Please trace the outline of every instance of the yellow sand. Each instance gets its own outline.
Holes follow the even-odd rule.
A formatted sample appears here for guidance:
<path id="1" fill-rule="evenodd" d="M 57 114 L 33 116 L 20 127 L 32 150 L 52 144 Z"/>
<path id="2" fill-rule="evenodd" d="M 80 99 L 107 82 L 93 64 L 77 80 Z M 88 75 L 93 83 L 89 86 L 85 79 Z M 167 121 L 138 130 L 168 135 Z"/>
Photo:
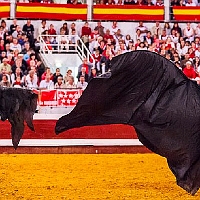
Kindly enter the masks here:
<path id="1" fill-rule="evenodd" d="M 42 154 L 38 155 L 34 154 L 19 154 L 15 155 L 11 154 L 0 154 L 0 200 L 8 199 L 9 200 L 19 200 L 23 199 L 28 200 L 34 199 L 39 200 L 39 199 L 50 200 L 52 199 L 61 200 L 65 199 L 70 200 L 105 200 L 156 200 L 200 200 L 200 191 L 194 196 L 188 195 L 185 191 L 176 185 L 174 177 L 168 167 L 165 159 L 155 154 L 114 154 L 104 155 L 72 154 L 68 155 L 58 154 Z"/>

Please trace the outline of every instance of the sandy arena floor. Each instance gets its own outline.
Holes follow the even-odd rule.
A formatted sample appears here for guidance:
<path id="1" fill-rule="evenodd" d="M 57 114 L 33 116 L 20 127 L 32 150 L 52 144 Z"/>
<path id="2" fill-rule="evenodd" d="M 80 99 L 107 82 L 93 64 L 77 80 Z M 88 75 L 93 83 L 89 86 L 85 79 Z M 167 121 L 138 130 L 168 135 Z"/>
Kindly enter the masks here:
<path id="1" fill-rule="evenodd" d="M 189 195 L 176 185 L 174 177 L 168 167 L 165 159 L 157 155 L 153 154 L 99 154 L 94 155 L 82 154 L 34 154 L 0 154 L 0 200 L 19 200 L 23 199 L 28 200 L 34 199 L 38 200 L 40 199 L 49 200 L 53 199 L 60 200 L 64 199 L 71 200 L 117 200 L 196 200 L 200 200 L 200 191 L 194 196 Z"/>

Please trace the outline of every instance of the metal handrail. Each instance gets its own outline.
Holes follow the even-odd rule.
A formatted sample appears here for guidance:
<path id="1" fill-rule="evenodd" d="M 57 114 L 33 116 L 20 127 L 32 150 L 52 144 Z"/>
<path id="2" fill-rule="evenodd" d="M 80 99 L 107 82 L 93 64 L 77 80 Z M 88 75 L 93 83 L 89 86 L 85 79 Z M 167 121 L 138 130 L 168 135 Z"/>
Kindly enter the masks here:
<path id="1" fill-rule="evenodd" d="M 70 39 L 72 36 L 72 35 L 40 35 L 39 37 L 40 47 L 40 53 L 44 55 L 49 54 L 47 55 L 51 54 L 51 60 L 54 60 L 52 54 L 56 54 L 57 53 L 61 54 L 64 53 L 77 53 L 81 59 L 82 61 L 85 57 L 89 63 L 91 58 L 93 66 L 95 65 L 95 60 L 94 58 L 88 49 L 85 45 L 81 38 L 77 35 L 73 35 L 75 37 L 77 38 L 77 43 L 74 44 L 70 43 Z M 64 43 L 62 42 L 63 40 L 62 41 L 63 36 L 66 42 Z M 48 39 L 47 40 L 46 42 L 44 38 Z"/>

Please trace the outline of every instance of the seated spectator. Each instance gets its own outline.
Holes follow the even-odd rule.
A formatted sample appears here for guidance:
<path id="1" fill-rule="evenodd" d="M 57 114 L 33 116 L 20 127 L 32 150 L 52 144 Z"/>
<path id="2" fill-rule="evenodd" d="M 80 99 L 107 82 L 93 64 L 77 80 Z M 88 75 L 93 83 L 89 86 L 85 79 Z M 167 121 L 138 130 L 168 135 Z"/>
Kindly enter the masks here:
<path id="1" fill-rule="evenodd" d="M 26 67 L 19 58 L 17 60 L 16 58 L 14 65 L 11 66 L 12 72 L 13 73 L 17 72 L 16 71 L 16 68 L 20 68 L 22 73 L 23 73 L 25 76 L 27 72 L 27 68 Z"/>
<path id="2" fill-rule="evenodd" d="M 50 74 L 46 74 L 45 79 L 43 80 L 41 80 L 39 87 L 41 89 L 54 89 L 54 84 L 52 80 L 51 79 L 51 75 Z"/>
<path id="3" fill-rule="evenodd" d="M 167 39 L 165 43 L 165 50 L 169 51 L 170 50 L 175 49 L 175 45 L 173 41 L 172 43 L 171 37 L 167 37 Z"/>
<path id="4" fill-rule="evenodd" d="M 25 84 L 27 88 L 31 89 L 32 88 L 38 88 L 38 83 L 37 85 L 38 81 L 38 78 L 35 72 L 35 70 L 31 69 L 25 79 L 25 83 L 27 84 Z"/>
<path id="5" fill-rule="evenodd" d="M 79 71 L 77 76 L 78 80 L 79 81 L 80 81 L 80 77 L 83 76 L 84 76 L 85 79 L 84 79 L 87 83 L 89 79 L 88 73 L 86 71 L 86 67 L 84 66 L 82 66 L 81 69 L 80 73 Z"/>
<path id="6" fill-rule="evenodd" d="M 196 56 L 193 62 L 194 62 L 194 68 L 197 73 L 198 73 L 198 77 L 200 77 L 200 58 L 197 56 Z"/>
<path id="7" fill-rule="evenodd" d="M 8 54 L 12 54 L 13 51 L 10 49 L 10 43 L 6 43 L 8 44 L 5 44 L 5 53 L 6 57 Z"/>
<path id="8" fill-rule="evenodd" d="M 120 49 L 121 54 L 128 52 L 127 51 L 125 43 L 122 41 L 121 42 L 120 40 L 119 45 L 116 46 L 116 51 L 119 51 Z"/>
<path id="9" fill-rule="evenodd" d="M 85 80 L 85 76 L 81 75 L 79 80 L 77 84 L 77 88 L 85 90 L 88 84 Z"/>
<path id="10" fill-rule="evenodd" d="M 141 42 L 137 48 L 137 50 L 147 50 L 147 48 L 144 43 L 145 42 Z"/>
<path id="11" fill-rule="evenodd" d="M 27 54 L 28 51 L 33 51 L 30 47 L 30 43 L 29 42 L 25 42 L 24 45 L 24 47 L 21 52 L 23 54 Z"/>
<path id="12" fill-rule="evenodd" d="M 73 78 L 72 74 L 72 70 L 70 69 L 68 69 L 65 76 L 64 77 L 64 83 L 67 83 L 69 81 L 69 77 L 71 77 L 72 76 Z"/>
<path id="13" fill-rule="evenodd" d="M 127 50 L 128 52 L 133 51 L 137 50 L 135 48 L 135 46 L 133 42 L 134 41 L 129 41 L 127 48 Z"/>
<path id="14" fill-rule="evenodd" d="M 195 37 L 200 37 L 200 23 L 198 23 L 195 29 Z"/>
<path id="15" fill-rule="evenodd" d="M 155 24 L 152 28 L 152 31 L 151 31 L 154 36 L 154 34 L 157 35 L 158 37 L 162 34 L 162 30 L 163 30 L 161 26 L 160 27 L 160 22 L 158 21 L 157 20 Z"/>
<path id="16" fill-rule="evenodd" d="M 148 45 L 152 45 L 153 43 L 153 38 L 150 31 L 149 30 L 144 38 L 144 42 L 147 42 Z"/>
<path id="17" fill-rule="evenodd" d="M 0 41 L 0 52 L 5 51 L 5 43 L 3 39 L 1 40 Z"/>
<path id="18" fill-rule="evenodd" d="M 90 75 L 91 74 L 89 74 L 92 67 L 93 67 L 87 60 L 87 58 L 84 58 L 81 65 L 79 65 L 78 70 L 78 72 L 81 72 L 83 66 L 86 70 L 85 72 Z M 88 80 L 86 77 L 86 82 Z"/>
<path id="19" fill-rule="evenodd" d="M 178 32 L 177 34 L 175 30 L 172 30 L 170 35 L 172 43 L 173 41 L 175 45 L 178 43 L 179 39 Z"/>
<path id="20" fill-rule="evenodd" d="M 92 68 L 91 71 L 91 73 L 89 74 L 91 74 L 89 78 L 89 81 L 92 80 L 92 79 L 97 77 L 98 76 L 97 71 L 97 69 L 96 68 Z"/>
<path id="21" fill-rule="evenodd" d="M 148 31 L 148 28 L 147 27 L 143 25 L 143 21 L 140 21 L 138 26 L 137 26 L 135 30 L 136 30 L 137 33 L 137 30 L 140 30 L 140 33 L 141 37 L 145 37 Z"/>
<path id="22" fill-rule="evenodd" d="M 53 81 L 55 85 L 57 81 L 58 76 L 59 77 L 63 77 L 63 76 L 60 72 L 60 68 L 56 68 L 56 71 L 53 75 Z"/>
<path id="23" fill-rule="evenodd" d="M 67 23 L 65 23 L 67 22 L 63 23 L 62 27 L 60 29 L 60 34 L 63 29 L 65 33 L 65 35 L 69 35 L 69 31 Z"/>
<path id="24" fill-rule="evenodd" d="M 24 83 L 25 80 L 24 77 L 23 73 L 22 73 L 20 68 L 16 68 L 16 69 L 15 73 L 12 73 L 11 76 L 11 84 L 13 85 L 16 80 L 17 77 L 20 77 L 21 82 Z"/>
<path id="25" fill-rule="evenodd" d="M 76 88 L 76 85 L 74 81 L 74 77 L 73 76 L 69 76 L 68 79 L 67 83 L 66 81 L 66 86 L 64 86 L 68 89 L 72 89 Z"/>
<path id="26" fill-rule="evenodd" d="M 75 31 L 75 35 L 78 35 L 78 32 L 76 28 L 76 24 L 73 22 L 70 26 L 69 31 L 69 35 L 72 35 L 72 31 L 76 30 Z"/>
<path id="27" fill-rule="evenodd" d="M 102 26 L 101 21 L 98 21 L 97 24 L 98 25 L 94 28 L 98 30 L 99 35 L 103 37 L 105 33 L 104 30 L 104 26 Z"/>
<path id="28" fill-rule="evenodd" d="M 190 47 L 188 50 L 189 58 L 194 59 L 195 57 L 195 51 Z"/>
<path id="29" fill-rule="evenodd" d="M 11 87 L 11 85 L 9 81 L 9 79 L 7 75 L 8 74 L 3 74 L 2 77 L 2 81 L 1 79 L 0 86 L 3 87 Z"/>
<path id="30" fill-rule="evenodd" d="M 23 81 L 20 76 L 17 76 L 15 80 L 12 85 L 12 87 L 19 88 L 23 88 L 25 86 Z"/>
<path id="31" fill-rule="evenodd" d="M 198 47 L 195 51 L 195 57 L 199 57 L 200 59 L 200 46 L 198 46 Z"/>
<path id="32" fill-rule="evenodd" d="M 53 24 L 50 24 L 48 31 L 48 35 L 56 35 L 56 31 Z"/>
<path id="33" fill-rule="evenodd" d="M 93 53 L 95 54 L 92 54 L 93 57 L 95 61 L 95 68 L 98 70 L 96 71 L 100 71 L 100 60 L 102 56 L 99 51 L 100 50 L 97 50 Z M 93 64 L 93 61 L 91 57 L 90 59 L 90 63 Z"/>
<path id="34" fill-rule="evenodd" d="M 65 31 L 63 28 L 60 33 L 59 42 L 61 44 L 60 47 L 61 50 L 68 50 L 69 48 L 69 40 L 67 35 L 65 35 Z"/>
<path id="35" fill-rule="evenodd" d="M 125 40 L 124 36 L 121 32 L 121 28 L 120 30 L 119 28 L 114 36 L 115 42 L 117 46 L 119 42 L 121 40 Z"/>
<path id="36" fill-rule="evenodd" d="M 183 34 L 184 40 L 191 42 L 194 41 L 194 37 L 195 33 L 194 29 L 192 28 L 190 23 L 187 23 L 185 28 L 183 30 Z"/>
<path id="37" fill-rule="evenodd" d="M 2 61 L 2 63 L 0 65 L 0 72 L 1 74 L 4 70 L 5 73 L 10 75 L 12 71 L 11 70 L 11 66 L 7 63 L 8 59 L 6 58 L 5 57 Z"/>
<path id="38" fill-rule="evenodd" d="M 65 84 L 63 82 L 63 77 L 62 76 L 58 76 L 57 79 L 57 81 L 54 86 L 55 89 L 61 89 L 66 88 Z"/>
<path id="39" fill-rule="evenodd" d="M 106 5 L 115 5 L 115 1 L 113 0 L 107 0 Z"/>
<path id="40" fill-rule="evenodd" d="M 50 68 L 48 67 L 47 67 L 45 72 L 42 74 L 41 79 L 41 80 L 45 80 L 46 76 L 49 75 L 50 76 L 50 80 L 53 80 L 53 73 L 52 73 Z"/>
<path id="41" fill-rule="evenodd" d="M 186 63 L 186 67 L 183 69 L 183 73 L 190 79 L 194 79 L 198 76 L 197 75 L 193 67 L 192 68 L 192 64 L 191 61 L 187 61 Z"/>
<path id="42" fill-rule="evenodd" d="M 0 26 L 0 40 L 3 39 L 4 39 L 5 35 L 5 33 L 2 26 Z"/>
<path id="43" fill-rule="evenodd" d="M 21 35 L 23 33 L 22 29 L 18 24 L 16 28 L 12 33 L 12 37 L 14 38 L 18 38 L 17 37 L 19 34 Z"/>
<path id="44" fill-rule="evenodd" d="M 110 34 L 110 30 L 108 29 L 107 29 L 105 34 L 103 38 L 106 44 L 109 38 L 111 42 L 111 43 L 115 43 L 113 35 Z"/>
<path id="45" fill-rule="evenodd" d="M 169 23 L 170 22 L 165 22 L 164 25 L 163 30 L 166 30 L 166 35 L 171 35 L 171 27 Z M 175 31 L 175 33 L 176 33 L 176 32 Z"/>
<path id="46" fill-rule="evenodd" d="M 180 0 L 171 0 L 171 6 L 180 6 Z"/>
<path id="47" fill-rule="evenodd" d="M 7 55 L 7 62 L 11 67 L 15 62 L 13 58 L 13 55 L 11 53 Z"/>
<path id="48" fill-rule="evenodd" d="M 100 62 L 100 73 L 103 74 L 106 72 L 108 72 L 110 69 L 110 62 L 113 56 L 113 55 L 110 49 L 106 49 L 105 54 L 102 55 Z"/>
<path id="49" fill-rule="evenodd" d="M 75 50 L 77 45 L 79 44 L 79 39 L 78 34 L 77 36 L 75 30 L 76 29 L 72 30 L 72 34 L 68 37 L 69 41 L 69 49 L 71 50 Z"/>
<path id="50" fill-rule="evenodd" d="M 13 42 L 11 43 L 10 44 L 10 49 L 13 51 L 18 50 L 18 52 L 21 52 L 22 48 L 20 44 L 18 43 L 18 39 L 17 38 L 13 38 Z"/>
<path id="51" fill-rule="evenodd" d="M 175 32 L 180 34 L 180 38 L 182 35 L 182 30 L 177 22 L 175 22 L 171 30 L 171 31 L 174 30 L 175 30 Z"/>

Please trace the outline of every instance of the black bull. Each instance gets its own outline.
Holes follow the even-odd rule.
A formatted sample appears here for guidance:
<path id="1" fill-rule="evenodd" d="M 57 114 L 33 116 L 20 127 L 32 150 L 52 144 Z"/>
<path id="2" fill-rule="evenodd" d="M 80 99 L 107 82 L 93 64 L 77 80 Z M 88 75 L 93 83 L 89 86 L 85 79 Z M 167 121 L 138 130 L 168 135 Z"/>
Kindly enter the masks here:
<path id="1" fill-rule="evenodd" d="M 111 76 L 106 78 L 95 78 L 90 82 L 73 111 L 67 115 L 60 118 L 57 122 L 55 129 L 57 134 L 66 130 L 77 127 L 110 124 L 127 124 L 135 127 L 139 140 L 148 148 L 154 152 L 167 158 L 169 167 L 176 177 L 178 185 L 193 195 L 197 192 L 200 186 L 200 88 L 195 82 L 190 80 L 171 62 L 158 54 L 145 51 L 135 51 L 118 56 L 112 59 L 111 64 Z"/>

